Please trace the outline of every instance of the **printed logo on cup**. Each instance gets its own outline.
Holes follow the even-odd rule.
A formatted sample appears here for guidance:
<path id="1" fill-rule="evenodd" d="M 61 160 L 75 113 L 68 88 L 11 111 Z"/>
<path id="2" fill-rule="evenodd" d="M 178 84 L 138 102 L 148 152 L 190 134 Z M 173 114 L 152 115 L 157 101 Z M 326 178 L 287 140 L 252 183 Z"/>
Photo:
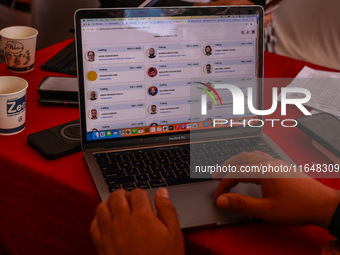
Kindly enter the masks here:
<path id="1" fill-rule="evenodd" d="M 5 50 L 7 50 L 11 53 L 13 54 L 17 54 L 21 53 L 24 49 L 24 45 L 21 43 L 17 41 L 8 41 L 6 44 Z"/>
<path id="2" fill-rule="evenodd" d="M 19 114 L 25 110 L 26 106 L 26 95 L 18 99 L 11 100 L 7 100 L 7 116 L 14 116 Z"/>
<path id="3" fill-rule="evenodd" d="M 25 128 L 26 114 L 26 101 L 27 97 L 26 94 L 28 85 L 27 81 L 21 78 L 13 76 L 0 76 L 0 135 L 11 135 L 16 134 L 20 132 Z"/>
<path id="4" fill-rule="evenodd" d="M 13 71 L 26 71 L 30 70 L 34 67 L 34 63 L 30 65 L 28 65 L 31 60 L 31 55 L 29 50 L 24 51 L 24 46 L 20 42 L 10 41 L 6 43 L 5 52 L 5 56 L 7 63 L 9 69 Z"/>

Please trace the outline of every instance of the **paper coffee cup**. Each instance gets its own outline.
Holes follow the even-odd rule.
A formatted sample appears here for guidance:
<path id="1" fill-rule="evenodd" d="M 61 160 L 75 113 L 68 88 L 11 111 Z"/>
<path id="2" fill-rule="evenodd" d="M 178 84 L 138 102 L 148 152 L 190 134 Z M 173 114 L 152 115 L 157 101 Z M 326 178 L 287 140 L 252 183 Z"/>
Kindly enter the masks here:
<path id="1" fill-rule="evenodd" d="M 28 85 L 27 81 L 21 78 L 12 76 L 2 76 L 0 79 L 0 135 L 10 135 L 15 134 L 20 132 L 25 129 L 26 109 L 26 93 Z"/>
<path id="2" fill-rule="evenodd" d="M 36 43 L 38 32 L 36 29 L 30 27 L 24 26 L 14 26 L 5 28 L 0 31 L 0 35 L 2 40 L 6 62 L 8 69 L 14 72 L 28 72 L 34 69 Z"/>

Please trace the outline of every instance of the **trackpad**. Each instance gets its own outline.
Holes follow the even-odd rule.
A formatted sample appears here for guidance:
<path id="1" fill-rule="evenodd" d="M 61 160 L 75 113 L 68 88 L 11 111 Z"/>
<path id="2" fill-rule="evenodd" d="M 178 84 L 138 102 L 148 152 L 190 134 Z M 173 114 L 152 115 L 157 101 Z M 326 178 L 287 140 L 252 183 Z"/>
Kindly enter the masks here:
<path id="1" fill-rule="evenodd" d="M 182 228 L 194 227 L 198 226 L 233 223 L 249 219 L 249 217 L 242 215 L 223 211 L 216 206 L 215 202 L 214 193 L 218 185 L 218 182 L 208 182 L 185 186 L 177 186 L 169 188 L 170 198 L 174 204 L 177 210 Z M 235 193 L 239 193 L 257 197 L 261 197 L 261 191 L 255 184 L 239 184 L 229 192 Z"/>

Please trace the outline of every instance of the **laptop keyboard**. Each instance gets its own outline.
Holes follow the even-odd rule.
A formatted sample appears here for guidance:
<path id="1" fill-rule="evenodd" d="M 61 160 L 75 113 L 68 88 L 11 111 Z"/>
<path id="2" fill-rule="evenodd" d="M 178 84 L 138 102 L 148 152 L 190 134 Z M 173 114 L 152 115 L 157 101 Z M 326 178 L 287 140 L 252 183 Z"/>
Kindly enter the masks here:
<path id="1" fill-rule="evenodd" d="M 148 149 L 117 152 L 97 153 L 94 155 L 105 179 L 111 193 L 112 191 L 122 188 L 128 191 L 137 188 L 145 189 L 154 188 L 211 180 L 211 178 L 190 178 L 190 159 L 192 165 L 212 165 L 221 164 L 231 157 L 243 151 L 250 151 L 258 150 L 269 154 L 274 157 L 278 157 L 276 153 L 259 137 L 250 138 L 235 140 L 229 140 L 196 144 L 175 146 Z"/>

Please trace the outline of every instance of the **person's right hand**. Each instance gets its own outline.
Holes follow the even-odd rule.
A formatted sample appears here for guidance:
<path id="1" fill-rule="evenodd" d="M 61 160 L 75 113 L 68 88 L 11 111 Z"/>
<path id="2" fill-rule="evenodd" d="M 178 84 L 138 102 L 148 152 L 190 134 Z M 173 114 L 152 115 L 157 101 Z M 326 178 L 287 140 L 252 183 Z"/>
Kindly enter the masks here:
<path id="1" fill-rule="evenodd" d="M 215 194 L 217 206 L 225 210 L 244 214 L 272 222 L 293 225 L 304 225 L 311 224 L 327 228 L 337 206 L 340 201 L 340 192 L 330 188 L 311 178 L 269 179 L 252 178 L 250 179 L 227 178 L 227 176 L 221 180 Z M 264 153 L 256 151 L 251 153 L 243 152 L 227 161 L 222 165 L 234 165 L 238 168 L 242 165 L 274 165 L 287 164 L 284 162 L 274 158 Z M 240 182 L 249 183 L 256 183 L 261 185 L 263 198 L 257 198 L 236 194 L 227 193 L 229 190 Z"/>
<path id="2" fill-rule="evenodd" d="M 104 201 L 98 206 L 95 217 L 91 224 L 90 230 L 93 241 L 99 255 L 174 255 L 172 254 L 184 255 L 185 252 L 183 236 L 177 216 L 176 210 L 169 198 L 168 190 L 164 188 L 160 188 L 155 195 L 155 205 L 157 213 L 153 210 L 150 200 L 146 192 L 140 189 L 135 189 L 129 193 L 121 189 L 114 192 L 110 195 L 109 199 Z"/>

